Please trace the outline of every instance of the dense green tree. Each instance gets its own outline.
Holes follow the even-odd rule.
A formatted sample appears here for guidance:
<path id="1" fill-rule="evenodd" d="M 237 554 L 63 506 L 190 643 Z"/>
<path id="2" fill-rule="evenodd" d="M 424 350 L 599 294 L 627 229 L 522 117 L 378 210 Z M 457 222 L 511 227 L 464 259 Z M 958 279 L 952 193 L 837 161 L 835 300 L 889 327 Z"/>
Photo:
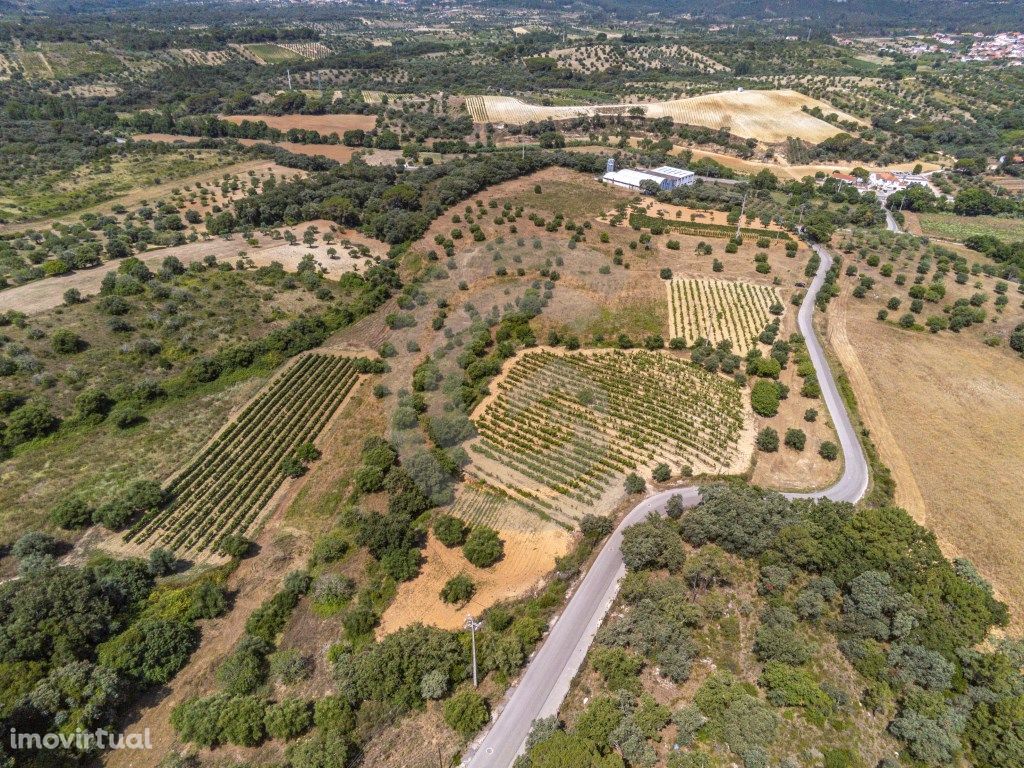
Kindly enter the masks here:
<path id="1" fill-rule="evenodd" d="M 492 566 L 504 556 L 504 544 L 495 530 L 487 526 L 478 525 L 471 530 L 463 546 L 463 552 L 468 561 L 474 565 L 483 568 Z"/>

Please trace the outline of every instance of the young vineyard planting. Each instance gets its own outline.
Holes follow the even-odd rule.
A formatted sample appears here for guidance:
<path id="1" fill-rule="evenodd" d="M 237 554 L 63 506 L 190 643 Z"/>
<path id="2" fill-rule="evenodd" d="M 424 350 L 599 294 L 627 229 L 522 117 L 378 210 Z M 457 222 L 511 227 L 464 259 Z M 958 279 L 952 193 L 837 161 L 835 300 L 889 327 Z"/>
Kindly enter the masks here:
<path id="1" fill-rule="evenodd" d="M 472 471 L 520 502 L 562 523 L 571 523 L 621 489 L 623 477 L 634 471 L 647 476 L 656 465 L 666 462 L 677 477 L 687 468 L 698 473 L 737 473 L 743 471 L 749 456 L 741 446 L 746 431 L 743 401 L 737 384 L 662 353 L 636 350 L 570 354 L 534 350 L 521 356 L 497 385 L 497 393 L 474 418 L 480 436 L 471 447 L 476 454 Z"/>
<path id="2" fill-rule="evenodd" d="M 538 506 L 523 499 L 512 497 L 502 489 L 476 476 L 470 470 L 466 475 L 468 481 L 461 486 L 455 502 L 451 509 L 451 513 L 473 526 L 486 525 L 498 530 L 517 530 L 529 533 L 535 533 L 559 527 L 554 520 Z"/>
<path id="3" fill-rule="evenodd" d="M 214 550 L 227 534 L 244 534 L 263 522 L 259 516 L 286 478 L 281 464 L 302 444 L 314 441 L 359 379 L 353 358 L 324 354 L 310 354 L 299 359 L 265 388 L 166 488 L 170 501 L 162 510 L 141 519 L 125 534 L 125 540 L 147 547 L 163 547 L 183 554 Z"/>
<path id="4" fill-rule="evenodd" d="M 701 336 L 715 344 L 723 340 L 731 340 L 735 353 L 745 354 L 753 345 L 756 338 L 771 321 L 770 308 L 775 304 L 781 304 L 777 292 L 771 287 L 742 282 L 707 279 L 686 279 L 677 278 L 665 281 L 669 307 L 669 338 L 683 338 L 689 347 Z"/>

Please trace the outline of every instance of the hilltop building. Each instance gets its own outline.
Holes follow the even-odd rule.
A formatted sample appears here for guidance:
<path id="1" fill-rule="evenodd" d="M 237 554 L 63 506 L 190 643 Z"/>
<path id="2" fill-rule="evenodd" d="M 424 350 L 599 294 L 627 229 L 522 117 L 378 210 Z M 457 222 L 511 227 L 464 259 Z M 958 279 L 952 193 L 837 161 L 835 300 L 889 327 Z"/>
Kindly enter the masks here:
<path id="1" fill-rule="evenodd" d="M 644 182 L 653 182 L 661 191 L 670 191 L 680 186 L 693 184 L 696 179 L 695 172 L 671 166 L 662 166 L 649 170 L 625 169 L 615 170 L 613 160 L 609 160 L 607 172 L 601 177 L 603 181 L 612 185 L 640 191 L 644 190 Z"/>

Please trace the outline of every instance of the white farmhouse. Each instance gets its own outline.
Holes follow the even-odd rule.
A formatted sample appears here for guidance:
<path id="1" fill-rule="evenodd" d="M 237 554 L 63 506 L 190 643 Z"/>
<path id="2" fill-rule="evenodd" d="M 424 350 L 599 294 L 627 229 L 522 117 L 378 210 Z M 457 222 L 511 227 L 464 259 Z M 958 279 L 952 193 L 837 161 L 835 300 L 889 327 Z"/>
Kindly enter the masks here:
<path id="1" fill-rule="evenodd" d="M 869 186 L 885 194 L 890 194 L 905 189 L 907 185 L 893 173 L 884 171 L 870 173 L 869 178 Z"/>

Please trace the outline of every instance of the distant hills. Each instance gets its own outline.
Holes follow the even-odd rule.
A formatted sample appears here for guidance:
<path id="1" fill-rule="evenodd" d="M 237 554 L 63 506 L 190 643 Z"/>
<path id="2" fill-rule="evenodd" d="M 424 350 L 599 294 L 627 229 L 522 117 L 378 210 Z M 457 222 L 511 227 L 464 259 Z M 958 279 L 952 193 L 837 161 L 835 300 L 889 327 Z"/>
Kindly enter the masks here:
<path id="1" fill-rule="evenodd" d="M 748 19 L 776 19 L 808 22 L 812 25 L 831 28 L 871 30 L 917 27 L 953 29 L 991 27 L 1014 29 L 1024 27 L 1024 0 L 646 0 L 577 0 L 573 2 L 558 0 L 482 0 L 482 4 L 507 8 L 511 6 L 545 9 L 593 8 L 609 16 L 634 19 L 656 14 L 663 18 L 685 14 L 725 20 Z"/>

